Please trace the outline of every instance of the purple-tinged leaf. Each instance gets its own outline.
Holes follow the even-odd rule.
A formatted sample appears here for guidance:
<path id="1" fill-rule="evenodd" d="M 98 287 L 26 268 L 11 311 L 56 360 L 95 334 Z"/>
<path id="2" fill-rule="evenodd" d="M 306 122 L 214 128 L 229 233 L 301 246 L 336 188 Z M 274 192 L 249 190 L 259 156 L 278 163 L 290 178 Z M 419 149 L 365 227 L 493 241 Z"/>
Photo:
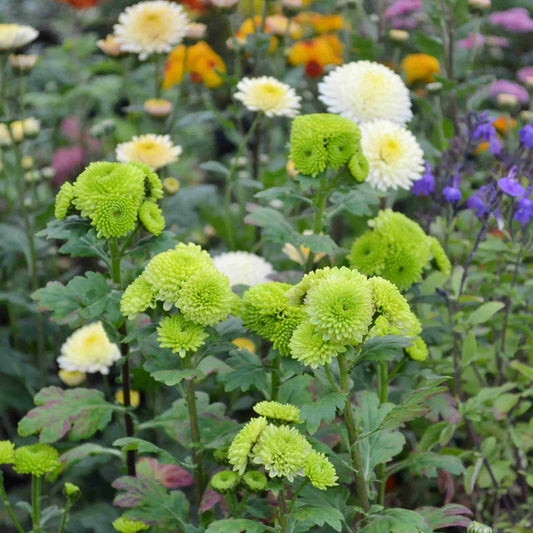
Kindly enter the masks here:
<path id="1" fill-rule="evenodd" d="M 434 530 L 447 527 L 467 527 L 470 523 L 472 514 L 471 510 L 464 506 L 457 504 L 448 504 L 441 508 L 429 507 L 422 507 L 415 510 L 425 518 L 429 525 Z"/>

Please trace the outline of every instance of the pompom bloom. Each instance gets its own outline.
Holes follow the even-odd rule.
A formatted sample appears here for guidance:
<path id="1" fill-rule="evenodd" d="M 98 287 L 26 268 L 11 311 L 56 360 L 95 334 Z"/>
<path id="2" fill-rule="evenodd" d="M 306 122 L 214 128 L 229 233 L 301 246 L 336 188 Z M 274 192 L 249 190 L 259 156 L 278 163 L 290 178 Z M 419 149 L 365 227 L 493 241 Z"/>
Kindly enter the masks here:
<path id="1" fill-rule="evenodd" d="M 365 123 L 361 127 L 362 138 L 361 143 L 363 152 L 369 164 L 369 171 L 367 182 L 374 188 L 385 191 L 392 189 L 411 189 L 413 182 L 421 178 L 424 168 L 423 152 L 414 135 L 408 130 L 400 125 L 388 120 L 377 120 L 372 122 Z"/>
<path id="2" fill-rule="evenodd" d="M 171 48 L 181 42 L 186 34 L 189 21 L 184 9 L 181 5 L 164 0 L 153 0 L 138 3 L 128 7 L 119 16 L 118 23 L 114 27 L 114 32 L 119 43 L 122 51 L 137 53 L 142 61 L 154 53 L 170 52 Z"/>
<path id="3" fill-rule="evenodd" d="M 35 40 L 39 32 L 30 26 L 14 24 L 0 24 L 0 50 L 9 50 L 21 47 Z"/>
<path id="4" fill-rule="evenodd" d="M 242 285 L 253 286 L 270 281 L 268 277 L 274 273 L 272 265 L 261 257 L 257 255 L 247 252 L 238 251 L 225 253 L 215 257 L 213 260 L 215 266 L 220 272 L 228 277 L 231 286 Z"/>
<path id="5" fill-rule="evenodd" d="M 99 372 L 103 374 L 109 374 L 109 368 L 122 356 L 117 345 L 111 343 L 105 331 L 101 322 L 96 322 L 78 329 L 66 340 L 61 349 L 61 354 L 58 360 L 59 365 L 61 369 L 69 371 L 87 372 L 88 373 Z"/>
<path id="6" fill-rule="evenodd" d="M 188 352 L 196 352 L 203 344 L 208 335 L 201 326 L 184 318 L 180 313 L 169 317 L 164 317 L 161 321 L 157 330 L 158 334 L 158 341 L 161 347 L 168 348 L 181 357 L 185 357 Z"/>
<path id="7" fill-rule="evenodd" d="M 251 420 L 250 422 L 243 427 L 233 440 L 228 451 L 228 459 L 234 470 L 242 474 L 245 472 L 249 456 L 253 447 L 257 441 L 262 432 L 267 426 L 267 419 L 263 417 L 259 417 Z"/>
<path id="8" fill-rule="evenodd" d="M 7 440 L 2 440 L 4 441 L 0 441 L 0 465 L 12 464 L 14 460 L 14 445 L 11 441 Z"/>
<path id="9" fill-rule="evenodd" d="M 157 169 L 173 163 L 177 161 L 182 152 L 181 146 L 173 145 L 169 135 L 144 134 L 146 135 L 134 136 L 131 141 L 119 144 L 116 149 L 116 157 L 119 162 L 124 163 L 136 162 L 145 164 L 152 169 Z"/>
<path id="10" fill-rule="evenodd" d="M 419 53 L 417 54 L 409 54 L 402 60 L 401 67 L 406 75 L 406 80 L 409 85 L 417 82 L 428 83 L 434 81 L 434 74 L 439 74 L 440 70 L 439 60 L 431 55 Z"/>
<path id="11" fill-rule="evenodd" d="M 40 477 L 47 473 L 52 472 L 60 466 L 59 456 L 57 450 L 51 446 L 39 443 L 27 446 L 23 446 L 15 450 L 14 457 L 14 470 L 20 474 L 29 474 Z"/>
<path id="12" fill-rule="evenodd" d="M 137 532 L 148 530 L 150 526 L 141 521 L 132 520 L 128 518 L 124 517 L 120 517 L 111 523 L 115 530 L 121 533 L 139 533 Z"/>
<path id="13" fill-rule="evenodd" d="M 269 419 L 283 423 L 299 423 L 300 421 L 299 417 L 300 409 L 293 405 L 289 404 L 285 404 L 275 401 L 263 401 L 254 405 L 253 409 L 258 415 L 263 416 Z"/>
<path id="14" fill-rule="evenodd" d="M 237 85 L 238 92 L 234 93 L 234 98 L 242 102 L 246 108 L 252 111 L 264 112 L 268 117 L 279 116 L 283 116 L 292 117 L 296 116 L 300 108 L 300 97 L 296 95 L 294 89 L 272 77 L 267 76 L 263 76 L 258 78 L 243 78 Z"/>
<path id="15" fill-rule="evenodd" d="M 323 453 L 313 452 L 307 456 L 305 467 L 305 474 L 314 486 L 321 490 L 325 490 L 329 487 L 337 485 L 336 481 L 338 480 L 336 473 L 335 468 Z"/>
<path id="16" fill-rule="evenodd" d="M 401 78 L 389 68 L 381 64 L 368 61 L 357 61 L 338 67 L 327 76 L 318 86 L 320 94 L 319 98 L 326 106 L 329 112 L 338 114 L 358 123 L 362 123 L 377 119 L 385 119 L 398 123 L 403 124 L 411 120 L 412 116 L 411 105 L 407 88 Z"/>

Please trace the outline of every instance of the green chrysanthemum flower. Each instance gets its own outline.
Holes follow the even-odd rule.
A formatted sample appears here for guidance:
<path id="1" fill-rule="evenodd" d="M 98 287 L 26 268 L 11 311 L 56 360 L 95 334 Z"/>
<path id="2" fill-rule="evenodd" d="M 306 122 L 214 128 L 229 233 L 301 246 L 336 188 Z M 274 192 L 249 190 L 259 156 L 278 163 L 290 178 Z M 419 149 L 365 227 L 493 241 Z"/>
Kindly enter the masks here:
<path id="1" fill-rule="evenodd" d="M 476 521 L 472 521 L 468 526 L 467 531 L 467 533 L 492 533 L 492 530 L 493 531 L 491 527 L 480 523 Z"/>
<path id="2" fill-rule="evenodd" d="M 232 309 L 234 301 L 232 295 L 232 291 L 228 278 L 212 265 L 208 265 L 200 269 L 185 282 L 182 286 L 176 304 L 187 319 L 205 326 L 210 325 L 214 325 L 226 319 Z"/>
<path id="3" fill-rule="evenodd" d="M 290 157 L 294 164 L 296 169 L 303 174 L 314 176 L 324 171 L 328 165 L 333 168 L 338 168 L 348 163 L 350 159 L 360 148 L 360 142 L 361 134 L 359 128 L 354 122 L 334 114 L 311 114 L 296 117 L 292 124 L 290 140 L 291 148 L 291 153 Z"/>
<path id="4" fill-rule="evenodd" d="M 405 352 L 409 355 L 411 359 L 418 361 L 424 361 L 429 354 L 428 348 L 424 340 L 420 337 L 416 337 L 413 342 L 413 344 L 405 349 Z"/>
<path id="5" fill-rule="evenodd" d="M 267 419 L 263 417 L 253 419 L 241 429 L 232 442 L 228 451 L 228 459 L 234 470 L 239 472 L 241 475 L 245 472 L 249 456 L 253 448 L 260 436 L 262 432 L 267 426 Z"/>
<path id="6" fill-rule="evenodd" d="M 357 182 L 361 182 L 365 181 L 368 176 L 369 172 L 369 164 L 367 159 L 364 155 L 362 149 L 358 149 L 354 155 L 349 159 L 348 167 L 350 172 Z"/>
<path id="7" fill-rule="evenodd" d="M 287 291 L 291 286 L 285 283 L 272 282 L 253 286 L 245 292 L 242 299 L 243 305 L 241 315 L 244 326 L 248 328 L 255 333 L 274 343 L 274 347 L 284 356 L 290 355 L 288 345 L 294 331 L 305 315 L 303 309 L 295 305 L 291 305 L 285 295 Z"/>
<path id="8" fill-rule="evenodd" d="M 305 274 L 299 283 L 289 288 L 289 289 L 285 294 L 290 304 L 295 305 L 301 305 L 303 304 L 308 290 L 314 283 L 326 277 L 331 270 L 329 266 L 324 268 Z"/>
<path id="9" fill-rule="evenodd" d="M 146 230 L 156 236 L 160 235 L 165 227 L 165 220 L 159 207 L 154 201 L 150 200 L 143 202 L 139 210 L 139 218 Z"/>
<path id="10" fill-rule="evenodd" d="M 210 483 L 213 489 L 217 492 L 222 494 L 230 492 L 234 490 L 237 486 L 239 482 L 239 476 L 236 472 L 230 471 L 223 471 L 215 474 L 211 479 Z"/>
<path id="11" fill-rule="evenodd" d="M 68 182 L 65 182 L 58 191 L 55 202 L 55 217 L 59 220 L 63 220 L 67 216 L 69 209 L 73 206 L 74 192 L 74 188 L 72 184 Z"/>
<path id="12" fill-rule="evenodd" d="M 146 280 L 153 286 L 157 296 L 157 299 L 163 301 L 165 310 L 169 310 L 177 301 L 181 286 L 194 274 L 204 266 L 213 264 L 207 252 L 203 251 L 200 246 L 190 243 L 189 244 L 179 243 L 174 250 L 170 250 L 160 253 L 153 257 L 146 267 L 144 273 Z"/>
<path id="13" fill-rule="evenodd" d="M 418 282 L 422 279 L 423 269 L 427 262 L 427 257 L 421 258 L 417 253 L 410 253 L 409 246 L 404 246 L 401 240 L 397 242 L 388 246 L 383 269 L 380 274 L 380 276 L 391 281 L 401 290 L 406 290 L 414 284 Z"/>
<path id="14" fill-rule="evenodd" d="M 345 351 L 346 349 L 342 344 L 334 343 L 328 340 L 324 340 L 322 334 L 318 332 L 315 326 L 306 320 L 302 322 L 294 332 L 289 345 L 291 356 L 307 365 L 311 366 L 311 368 L 316 368 L 321 365 L 326 365 L 330 363 L 332 358 Z"/>
<path id="15" fill-rule="evenodd" d="M 8 464 L 12 464 L 14 460 L 14 443 L 8 440 L 0 441 L 0 465 Z"/>
<path id="16" fill-rule="evenodd" d="M 430 237 L 430 249 L 438 269 L 446 276 L 450 276 L 451 272 L 451 263 L 440 243 L 435 237 Z"/>
<path id="17" fill-rule="evenodd" d="M 299 415 L 300 413 L 300 409 L 294 405 L 281 403 L 276 401 L 263 401 L 254 405 L 253 409 L 258 415 L 263 416 L 269 419 L 283 423 L 300 423 Z"/>
<path id="18" fill-rule="evenodd" d="M 242 481 L 247 489 L 253 492 L 259 493 L 265 490 L 267 485 L 267 479 L 265 475 L 261 472 L 257 471 L 250 471 L 243 474 Z"/>
<path id="19" fill-rule="evenodd" d="M 138 214 L 138 203 L 127 196 L 122 196 L 118 195 L 110 195 L 104 200 L 102 199 L 95 209 L 93 213 L 89 216 L 98 233 L 98 236 L 104 236 L 105 238 L 118 237 L 122 237 L 134 229 Z"/>
<path id="20" fill-rule="evenodd" d="M 132 162 L 128 164 L 140 169 L 144 175 L 144 179 L 145 195 L 147 199 L 155 201 L 162 199 L 164 195 L 162 182 L 156 172 L 146 165 L 142 163 L 138 162 Z"/>
<path id="21" fill-rule="evenodd" d="M 103 162 L 96 162 L 89 165 L 78 177 L 74 185 L 75 196 L 74 201 L 76 208 L 80 210 L 82 216 L 93 217 L 99 207 L 106 204 L 110 196 L 114 198 L 119 197 L 128 201 L 128 205 L 138 209 L 144 196 L 144 175 L 142 170 L 130 164 Z"/>
<path id="22" fill-rule="evenodd" d="M 372 286 L 372 290 L 374 295 L 375 311 L 378 316 L 374 322 L 374 326 L 371 331 L 371 336 L 397 335 L 418 336 L 422 329 L 418 319 L 411 310 L 407 301 L 396 286 L 386 279 L 379 277 L 374 277 L 369 280 Z"/>
<path id="23" fill-rule="evenodd" d="M 140 313 L 144 312 L 148 307 L 155 308 L 156 304 L 155 292 L 152 286 L 145 278 L 143 274 L 141 274 L 125 290 L 121 299 L 121 311 L 124 316 L 131 320 Z"/>
<path id="24" fill-rule="evenodd" d="M 296 428 L 289 426 L 277 426 L 269 424 L 262 432 L 257 443 L 253 449 L 253 461 L 257 464 L 262 464 L 270 477 L 285 477 L 292 482 L 295 476 L 303 475 L 307 456 L 313 450 L 305 438 Z"/>
<path id="25" fill-rule="evenodd" d="M 51 472 L 60 467 L 59 455 L 56 449 L 48 445 L 40 443 L 17 448 L 14 453 L 14 470 L 20 474 L 31 474 L 35 476 L 40 477 L 47 473 Z"/>
<path id="26" fill-rule="evenodd" d="M 184 318 L 180 313 L 169 317 L 165 317 L 161 320 L 157 329 L 158 335 L 158 341 L 161 347 L 168 348 L 183 357 L 189 352 L 196 352 L 203 344 L 208 335 L 201 326 Z"/>
<path id="27" fill-rule="evenodd" d="M 325 490 L 329 487 L 335 486 L 338 478 L 334 467 L 324 454 L 314 451 L 307 456 L 304 471 L 306 475 L 314 486 L 321 490 Z"/>
<path id="28" fill-rule="evenodd" d="M 141 521 L 132 520 L 125 517 L 121 517 L 117 519 L 111 523 L 116 530 L 121 533 L 137 533 L 140 531 L 144 531 L 149 529 L 149 525 Z"/>
<path id="29" fill-rule="evenodd" d="M 380 234 L 374 231 L 367 231 L 353 242 L 349 259 L 351 267 L 356 269 L 368 276 L 376 275 L 380 275 L 385 265 L 385 261 L 387 254 L 387 248 L 386 241 L 382 238 Z"/>
<path id="30" fill-rule="evenodd" d="M 374 309 L 371 285 L 365 276 L 354 270 L 343 267 L 331 269 L 327 277 L 313 284 L 308 291 L 305 302 L 305 307 L 310 321 L 322 335 L 324 339 L 341 344 L 359 344 L 367 333 L 372 320 Z"/>

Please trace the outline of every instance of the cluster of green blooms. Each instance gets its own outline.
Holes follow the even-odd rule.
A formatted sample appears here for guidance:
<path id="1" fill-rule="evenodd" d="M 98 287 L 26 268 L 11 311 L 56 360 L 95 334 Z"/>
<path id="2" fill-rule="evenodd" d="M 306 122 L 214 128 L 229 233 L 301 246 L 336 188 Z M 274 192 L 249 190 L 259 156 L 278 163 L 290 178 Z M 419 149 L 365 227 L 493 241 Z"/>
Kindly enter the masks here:
<path id="1" fill-rule="evenodd" d="M 46 474 L 56 471 L 61 467 L 58 451 L 50 445 L 40 443 L 31 445 L 24 446 L 14 449 L 8 445 L 9 441 L 3 441 L 0 447 L 2 450 L 0 462 L 4 464 L 9 464 L 5 461 L 11 456 L 9 463 L 13 463 L 13 469 L 20 474 L 30 474 L 37 477 L 41 477 Z"/>
<path id="2" fill-rule="evenodd" d="M 212 326 L 227 318 L 228 314 L 234 310 L 239 298 L 232 292 L 229 280 L 215 267 L 209 254 L 198 245 L 179 243 L 175 248 L 161 253 L 153 257 L 140 276 L 129 285 L 122 296 L 121 309 L 123 315 L 131 319 L 148 308 L 153 308 L 161 301 L 166 312 L 175 306 L 180 313 L 165 317 L 161 320 L 158 330 L 160 346 L 169 348 L 183 358 L 188 351 L 196 351 L 201 347 L 208 336 L 204 328 L 208 326 Z"/>
<path id="3" fill-rule="evenodd" d="M 73 184 L 67 182 L 63 184 L 57 195 L 55 205 L 55 217 L 60 220 L 76 210 L 80 211 L 81 216 L 89 218 L 96 229 L 99 237 L 111 238 L 124 236 L 135 228 L 138 219 L 151 234 L 159 235 L 165 227 L 165 221 L 157 202 L 163 197 L 163 188 L 158 175 L 147 166 L 141 163 L 132 163 L 126 164 L 107 162 L 96 162 L 90 164 L 77 178 Z"/>
<path id="4" fill-rule="evenodd" d="M 112 524 L 115 530 L 121 533 L 136 533 L 150 529 L 148 525 L 141 521 L 132 520 L 122 516 L 115 520 Z"/>
<path id="5" fill-rule="evenodd" d="M 290 156 L 297 170 L 305 175 L 315 176 L 328 168 L 337 169 L 347 165 L 354 178 L 361 183 L 366 179 L 369 169 L 368 162 L 362 151 L 361 144 L 361 133 L 359 127 L 351 120 L 332 114 L 309 114 L 296 117 L 293 122 L 290 136 L 291 152 Z"/>
<path id="6" fill-rule="evenodd" d="M 404 215 L 388 209 L 379 212 L 377 217 L 369 221 L 370 230 L 354 241 L 349 257 L 350 265 L 368 276 L 378 275 L 390 281 L 403 291 L 421 280 L 423 271 L 433 257 L 438 268 L 447 276 L 451 273 L 451 264 L 439 242 L 434 237 L 428 236 L 418 224 Z"/>
<path id="7" fill-rule="evenodd" d="M 282 477 L 292 482 L 296 476 L 306 476 L 314 486 L 322 490 L 332 486 L 336 485 L 337 477 L 334 467 L 324 454 L 315 451 L 305 437 L 291 424 L 299 422 L 299 409 L 292 405 L 266 401 L 255 405 L 254 410 L 262 416 L 251 419 L 235 437 L 228 450 L 228 459 L 235 473 L 246 476 L 245 472 L 249 463 L 262 465 L 269 477 Z"/>
<path id="8" fill-rule="evenodd" d="M 407 301 L 395 285 L 381 277 L 368 278 L 356 270 L 345 267 L 327 267 L 305 275 L 299 283 L 293 286 L 274 282 L 255 286 L 244 293 L 241 315 L 245 326 L 255 333 L 272 341 L 282 356 L 290 356 L 314 368 L 331 363 L 333 357 L 346 351 L 347 347 L 361 344 L 368 336 L 403 335 L 417 338 L 406 350 L 410 357 L 416 360 L 424 360 L 428 354 L 426 345 L 419 336 L 422 329 L 419 321 L 411 310 Z M 278 330 L 284 335 L 277 338 Z"/>

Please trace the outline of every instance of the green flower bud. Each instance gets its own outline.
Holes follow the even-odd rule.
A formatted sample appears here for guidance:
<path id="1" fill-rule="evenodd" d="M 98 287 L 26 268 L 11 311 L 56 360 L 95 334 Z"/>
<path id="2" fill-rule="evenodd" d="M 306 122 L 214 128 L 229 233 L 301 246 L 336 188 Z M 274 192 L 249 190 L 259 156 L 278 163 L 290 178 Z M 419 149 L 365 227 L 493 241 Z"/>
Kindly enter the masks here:
<path id="1" fill-rule="evenodd" d="M 253 410 L 259 415 L 280 423 L 300 423 L 299 414 L 300 416 L 300 409 L 294 405 L 281 403 L 276 401 L 263 401 L 254 405 Z"/>
<path id="2" fill-rule="evenodd" d="M 233 491 L 237 486 L 239 482 L 239 476 L 236 472 L 230 471 L 223 471 L 215 474 L 211 479 L 210 483 L 213 489 L 217 492 L 222 494 Z"/>
<path id="3" fill-rule="evenodd" d="M 136 521 L 129 519 L 125 517 L 120 517 L 112 523 L 113 527 L 120 533 L 136 533 L 149 529 L 149 525 L 148 525 L 141 521 Z"/>
<path id="4" fill-rule="evenodd" d="M 76 485 L 69 482 L 65 482 L 63 492 L 64 490 L 64 494 L 68 497 L 66 498 L 74 500 L 81 498 L 81 492 L 80 488 Z"/>
<path id="5" fill-rule="evenodd" d="M 142 223 L 149 232 L 156 236 L 160 235 L 165 227 L 165 220 L 159 207 L 154 201 L 150 200 L 143 202 L 139 210 L 139 218 Z"/>
<path id="6" fill-rule="evenodd" d="M 196 352 L 203 344 L 208 335 L 201 326 L 184 318 L 180 313 L 169 317 L 165 317 L 161 320 L 157 329 L 158 337 L 158 341 L 161 347 L 170 349 L 181 357 L 185 357 L 187 352 Z"/>
<path id="7" fill-rule="evenodd" d="M 467 533 L 492 533 L 492 528 L 490 527 L 475 521 L 472 521 L 467 528 Z"/>
<path id="8" fill-rule="evenodd" d="M 65 219 L 67 215 L 70 208 L 73 207 L 74 191 L 73 185 L 66 181 L 61 187 L 56 197 L 55 204 L 55 217 L 59 220 Z"/>
<path id="9" fill-rule="evenodd" d="M 267 479 L 265 475 L 261 472 L 257 471 L 250 471 L 243 474 L 242 481 L 246 488 L 252 492 L 260 493 L 266 489 L 267 483 Z"/>
<path id="10" fill-rule="evenodd" d="M 337 485 L 337 475 L 334 467 L 324 454 L 313 451 L 307 457 L 305 465 L 305 474 L 314 486 L 321 490 L 325 490 L 329 487 Z"/>

